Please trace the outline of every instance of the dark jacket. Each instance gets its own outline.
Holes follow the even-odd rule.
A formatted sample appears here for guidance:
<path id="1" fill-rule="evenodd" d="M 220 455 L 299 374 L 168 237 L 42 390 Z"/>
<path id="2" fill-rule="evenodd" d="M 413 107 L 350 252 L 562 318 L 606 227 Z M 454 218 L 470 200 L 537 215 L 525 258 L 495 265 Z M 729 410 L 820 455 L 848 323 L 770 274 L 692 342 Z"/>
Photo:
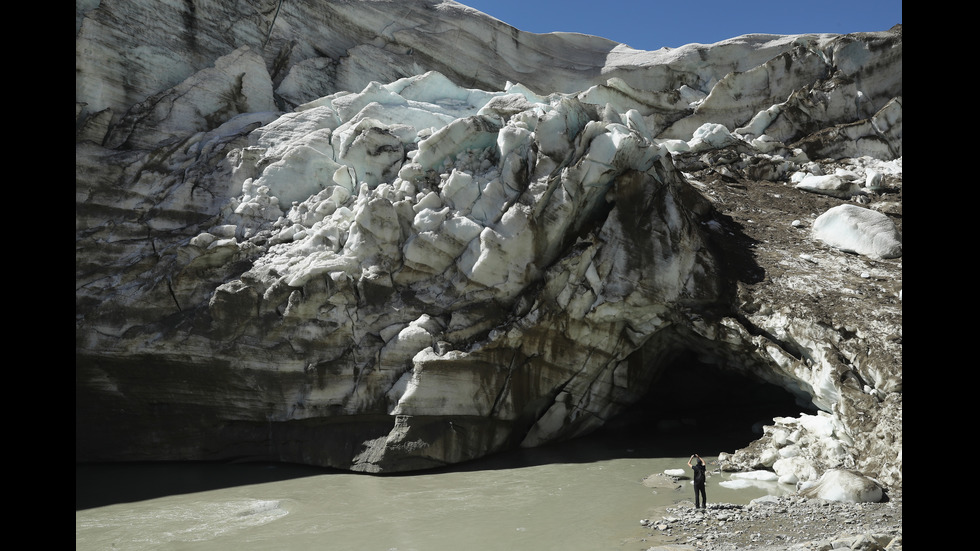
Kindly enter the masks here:
<path id="1" fill-rule="evenodd" d="M 705 478 L 706 468 L 704 464 L 700 461 L 692 466 L 694 473 L 694 485 L 705 485 Z"/>

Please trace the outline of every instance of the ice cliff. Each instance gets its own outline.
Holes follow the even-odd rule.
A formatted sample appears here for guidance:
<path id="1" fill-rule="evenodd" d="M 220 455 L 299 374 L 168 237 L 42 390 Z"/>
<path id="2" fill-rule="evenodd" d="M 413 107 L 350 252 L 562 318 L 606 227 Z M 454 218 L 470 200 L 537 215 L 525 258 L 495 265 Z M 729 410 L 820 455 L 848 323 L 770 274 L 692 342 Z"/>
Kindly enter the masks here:
<path id="1" fill-rule="evenodd" d="M 141 1 L 76 3 L 76 460 L 272 459 L 379 473 L 423 469 L 587 434 L 639 400 L 680 357 L 691 357 L 743 376 L 773 382 L 821 411 L 819 415 L 775 420 L 762 437 L 726 458 L 733 469 L 771 468 L 787 481 L 813 481 L 830 468 L 858 469 L 890 485 L 901 485 L 901 286 L 902 30 L 851 35 L 743 36 L 715 44 L 646 52 L 582 34 L 528 34 L 453 1 L 258 1 L 210 4 Z"/>

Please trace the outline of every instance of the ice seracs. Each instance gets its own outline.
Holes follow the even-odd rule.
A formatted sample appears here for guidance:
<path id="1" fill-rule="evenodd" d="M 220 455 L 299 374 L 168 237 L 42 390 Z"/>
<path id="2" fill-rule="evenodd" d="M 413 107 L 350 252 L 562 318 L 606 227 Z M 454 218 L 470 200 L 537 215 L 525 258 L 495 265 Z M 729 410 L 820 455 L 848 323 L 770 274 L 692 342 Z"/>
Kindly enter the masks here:
<path id="1" fill-rule="evenodd" d="M 597 37 L 525 34 L 450 1 L 266 2 L 277 18 L 244 18 L 224 4 L 197 5 L 192 18 L 180 17 L 186 8 L 140 1 L 80 6 L 76 34 L 76 457 L 81 460 L 266 458 L 373 472 L 411 471 L 588 434 L 649 392 L 660 374 L 692 358 L 777 385 L 834 420 L 829 435 L 799 421 L 789 437 L 768 434 L 728 457 L 731 467 L 754 471 L 760 463 L 782 477 L 808 481 L 838 466 L 874 471 L 887 484 L 901 483 L 901 431 L 888 430 L 901 415 L 901 309 L 887 285 L 900 285 L 901 263 L 883 237 L 901 235 L 852 209 L 800 209 L 759 240 L 734 221 L 739 212 L 761 227 L 776 200 L 859 208 L 900 222 L 902 137 L 901 30 L 850 35 L 752 36 L 658 52 L 638 52 Z M 842 307 L 820 309 L 853 286 Z M 761 183 L 780 192 L 749 200 Z M 726 206 L 715 199 L 740 195 Z"/>

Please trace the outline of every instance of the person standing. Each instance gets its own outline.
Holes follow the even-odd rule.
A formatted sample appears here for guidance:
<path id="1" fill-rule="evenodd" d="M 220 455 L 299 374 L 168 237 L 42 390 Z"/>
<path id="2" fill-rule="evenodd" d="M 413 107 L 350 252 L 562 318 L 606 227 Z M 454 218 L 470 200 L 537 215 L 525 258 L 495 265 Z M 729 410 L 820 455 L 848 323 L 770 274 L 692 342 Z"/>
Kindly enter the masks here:
<path id="1" fill-rule="evenodd" d="M 706 497 L 705 483 L 706 479 L 706 467 L 704 462 L 698 454 L 693 454 L 689 460 L 688 466 L 692 468 L 694 474 L 695 508 L 701 508 L 706 509 L 707 502 Z"/>

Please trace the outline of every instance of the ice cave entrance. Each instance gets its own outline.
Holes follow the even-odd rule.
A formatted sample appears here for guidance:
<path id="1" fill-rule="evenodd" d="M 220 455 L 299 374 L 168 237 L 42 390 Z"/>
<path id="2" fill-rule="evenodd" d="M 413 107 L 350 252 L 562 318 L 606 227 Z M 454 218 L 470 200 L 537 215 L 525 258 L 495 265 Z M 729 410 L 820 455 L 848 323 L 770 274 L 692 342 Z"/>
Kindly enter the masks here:
<path id="1" fill-rule="evenodd" d="M 665 368 L 642 399 L 611 421 L 600 431 L 600 435 L 644 440 L 646 446 L 652 446 L 659 456 L 687 456 L 693 453 L 712 456 L 722 452 L 734 452 L 762 436 L 762 426 L 774 424 L 773 417 L 798 417 L 801 413 L 816 414 L 817 408 L 785 389 L 756 377 L 726 371 L 715 365 L 699 362 L 690 355 L 682 355 Z"/>

